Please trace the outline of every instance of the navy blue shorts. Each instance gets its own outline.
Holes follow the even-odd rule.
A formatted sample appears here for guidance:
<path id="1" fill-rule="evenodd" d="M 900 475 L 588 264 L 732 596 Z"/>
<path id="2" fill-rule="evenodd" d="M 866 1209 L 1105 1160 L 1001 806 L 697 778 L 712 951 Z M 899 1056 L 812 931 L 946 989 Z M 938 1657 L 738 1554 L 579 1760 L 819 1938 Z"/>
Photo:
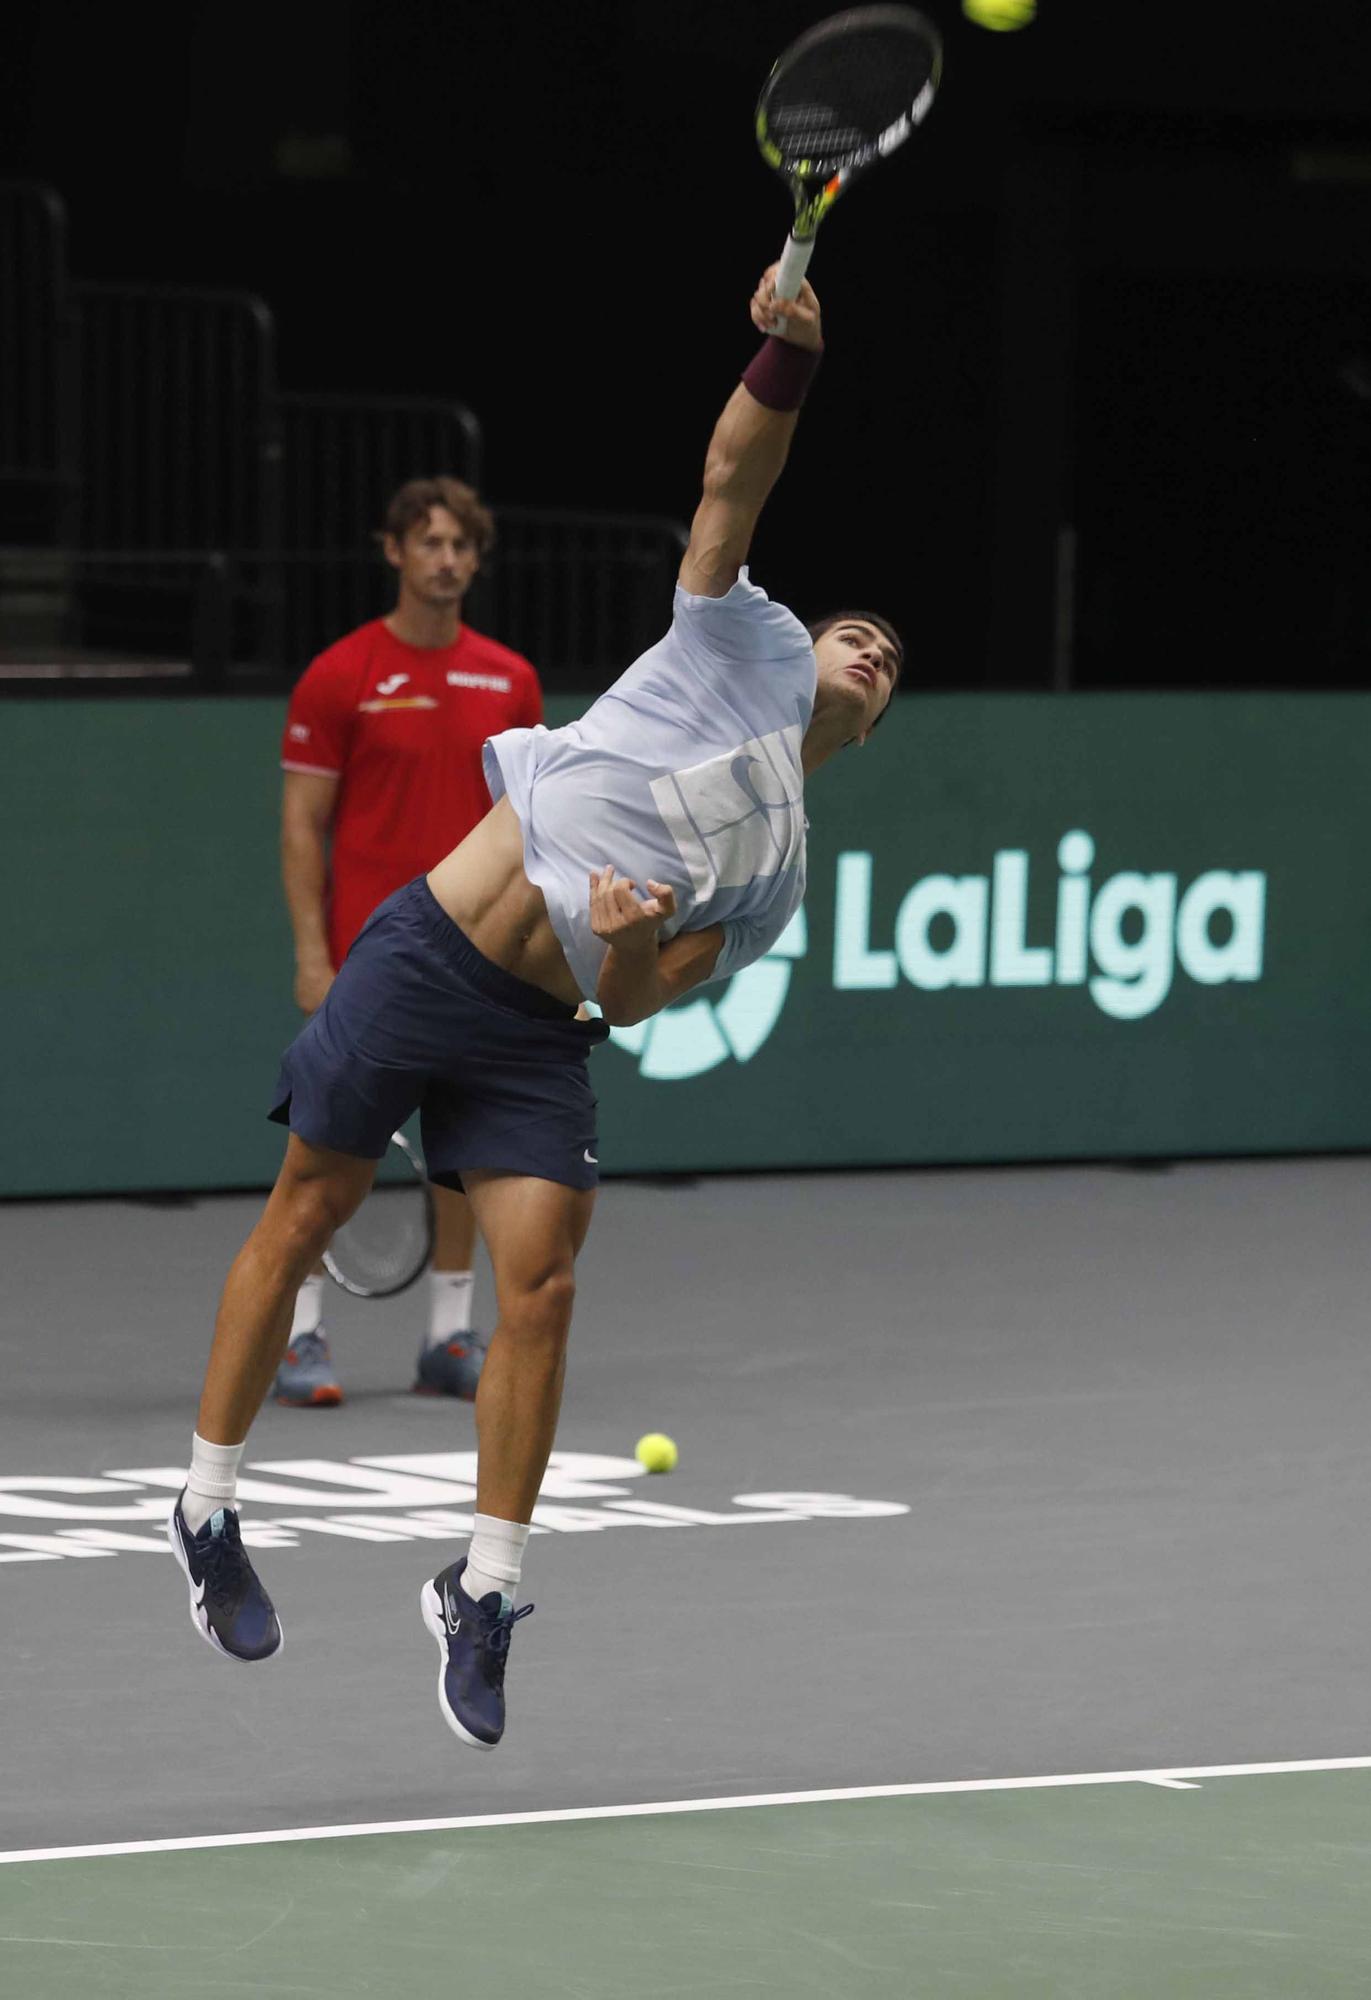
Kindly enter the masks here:
<path id="1" fill-rule="evenodd" d="M 603 1021 L 577 1021 L 574 1009 L 485 959 L 446 915 L 421 876 L 383 901 L 360 932 L 321 1006 L 285 1053 L 270 1117 L 313 1145 L 372 1160 L 382 1158 L 391 1134 L 418 1108 L 428 1177 L 457 1188 L 464 1170 L 491 1169 L 526 1174 L 585 1190 L 598 1185 L 596 1102 L 588 1074 L 588 1050 L 608 1037 Z"/>

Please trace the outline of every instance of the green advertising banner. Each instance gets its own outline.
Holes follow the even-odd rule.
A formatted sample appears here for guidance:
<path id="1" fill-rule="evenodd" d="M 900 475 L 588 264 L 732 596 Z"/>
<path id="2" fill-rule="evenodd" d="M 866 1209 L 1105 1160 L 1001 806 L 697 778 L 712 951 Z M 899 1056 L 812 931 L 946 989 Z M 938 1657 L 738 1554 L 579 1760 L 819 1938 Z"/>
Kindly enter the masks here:
<path id="1" fill-rule="evenodd" d="M 594 1058 L 605 1173 L 1350 1149 L 1371 1145 L 1371 894 L 1362 857 L 1371 851 L 1371 696 L 1122 696 L 905 698 L 865 749 L 846 753 L 810 781 L 809 896 L 777 950 L 745 973 L 613 1038 Z M 0 709 L 0 795 L 9 916 L 0 987 L 8 1055 L 0 1095 L 0 1194 L 261 1185 L 273 1176 L 281 1140 L 262 1118 L 279 1051 L 293 1032 L 289 943 L 276 874 L 276 702 L 10 702 Z"/>
<path id="2" fill-rule="evenodd" d="M 981 1161 L 1362 1147 L 1371 1139 L 1371 892 L 1356 862 L 1371 835 L 1371 703 L 1361 698 L 1119 696 L 909 700 L 864 750 L 817 774 L 808 789 L 810 878 L 805 910 L 774 957 L 737 978 L 719 998 L 699 999 L 615 1038 L 622 1060 L 599 1062 L 603 1158 L 615 1163 L 621 1141 L 659 1167 Z"/>

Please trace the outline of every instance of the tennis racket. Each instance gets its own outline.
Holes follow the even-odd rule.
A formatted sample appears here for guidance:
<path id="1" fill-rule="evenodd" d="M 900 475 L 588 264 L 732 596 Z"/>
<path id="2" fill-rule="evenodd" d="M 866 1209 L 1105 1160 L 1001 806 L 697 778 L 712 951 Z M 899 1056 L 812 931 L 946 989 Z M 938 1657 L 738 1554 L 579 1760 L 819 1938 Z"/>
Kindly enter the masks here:
<path id="1" fill-rule="evenodd" d="M 429 1265 L 434 1245 L 434 1222 L 432 1198 L 419 1154 L 402 1133 L 396 1132 L 379 1167 L 375 1184 L 352 1218 L 336 1232 L 322 1259 L 329 1276 L 343 1289 L 354 1296 L 379 1299 L 396 1295 L 415 1282 Z"/>
<path id="2" fill-rule="evenodd" d="M 757 105 L 756 133 L 763 156 L 791 187 L 796 219 L 778 267 L 775 290 L 778 298 L 796 298 L 812 254 L 818 226 L 839 196 L 854 180 L 902 145 L 931 109 L 941 76 L 942 44 L 938 30 L 914 9 L 896 4 L 858 7 L 823 20 L 797 39 L 776 62 Z"/>

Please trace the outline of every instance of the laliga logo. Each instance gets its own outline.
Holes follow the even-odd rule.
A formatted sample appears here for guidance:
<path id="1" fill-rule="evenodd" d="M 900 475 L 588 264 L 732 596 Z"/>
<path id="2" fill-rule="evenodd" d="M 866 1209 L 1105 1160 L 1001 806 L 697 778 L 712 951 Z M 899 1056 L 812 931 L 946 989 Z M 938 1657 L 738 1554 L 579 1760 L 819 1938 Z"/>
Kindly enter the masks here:
<path id="1" fill-rule="evenodd" d="M 912 885 L 898 908 L 891 948 L 872 948 L 870 930 L 873 856 L 862 851 L 843 853 L 838 863 L 835 923 L 834 985 L 838 990 L 894 989 L 901 977 L 924 991 L 970 988 L 1086 987 L 1096 1008 L 1118 1021 L 1137 1021 L 1157 1010 L 1172 988 L 1177 963 L 1200 986 L 1259 981 L 1264 966 L 1266 875 L 1260 871 L 1206 870 L 1182 891 L 1175 873 L 1121 871 L 1095 886 L 1089 878 L 1096 847 L 1089 833 L 1075 829 L 1061 837 L 1053 942 L 1028 943 L 1029 854 L 1019 849 L 997 852 L 990 876 L 931 874 Z"/>
<path id="2" fill-rule="evenodd" d="M 988 875 L 929 874 L 913 883 L 898 906 L 889 947 L 872 939 L 873 854 L 852 850 L 838 856 L 834 913 L 833 988 L 839 992 L 894 990 L 902 980 L 928 994 L 975 988 L 1084 988 L 1098 1011 L 1119 1022 L 1139 1021 L 1159 1009 L 1173 987 L 1178 968 L 1200 987 L 1259 982 L 1264 967 L 1267 878 L 1261 870 L 1207 870 L 1183 888 L 1175 873 L 1123 870 L 1096 884 L 1091 878 L 1096 846 L 1090 834 L 1077 828 L 1060 839 L 1052 941 L 1029 942 L 1030 856 L 1022 849 L 999 850 Z M 747 1062 L 768 1039 L 786 1002 L 794 960 L 806 953 L 807 932 L 802 908 L 768 955 L 732 978 L 721 1000 L 697 998 L 633 1026 L 610 1029 L 610 1040 L 637 1059 L 640 1075 L 651 1080 L 680 1080 L 704 1074 L 730 1058 Z"/>
<path id="3" fill-rule="evenodd" d="M 651 1080 L 680 1080 L 703 1074 L 731 1057 L 745 1063 L 759 1050 L 772 1031 L 784 1005 L 791 978 L 791 961 L 805 955 L 807 938 L 804 908 L 798 911 L 769 953 L 733 977 L 721 999 L 713 1002 L 701 996 L 634 1025 L 610 1028 L 610 1041 L 637 1058 L 640 1075 Z"/>

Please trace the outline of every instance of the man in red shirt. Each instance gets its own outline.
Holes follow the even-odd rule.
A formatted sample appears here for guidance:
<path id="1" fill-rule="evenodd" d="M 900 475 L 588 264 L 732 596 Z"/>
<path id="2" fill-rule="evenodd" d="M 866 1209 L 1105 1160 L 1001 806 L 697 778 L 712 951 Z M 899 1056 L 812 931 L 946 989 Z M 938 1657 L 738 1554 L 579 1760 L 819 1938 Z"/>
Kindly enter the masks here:
<path id="1" fill-rule="evenodd" d="M 295 944 L 297 1002 L 307 1015 L 319 1008 L 350 946 L 371 913 L 391 892 L 435 866 L 489 811 L 491 802 L 482 769 L 482 746 L 489 735 L 542 721 L 541 689 L 531 663 L 461 622 L 463 600 L 494 538 L 493 519 L 469 485 L 440 476 L 409 481 L 391 499 L 381 540 L 399 584 L 395 610 L 338 640 L 309 665 L 291 696 L 283 743 L 282 873 Z M 434 1185 L 436 1237 L 428 1332 L 414 1387 L 473 1399 L 485 1345 L 471 1327 L 474 1222 L 464 1194 Z M 277 1401 L 300 1406 L 335 1404 L 343 1398 L 322 1328 L 324 1277 L 318 1269 L 298 1294 L 289 1348 L 276 1380 Z"/>

